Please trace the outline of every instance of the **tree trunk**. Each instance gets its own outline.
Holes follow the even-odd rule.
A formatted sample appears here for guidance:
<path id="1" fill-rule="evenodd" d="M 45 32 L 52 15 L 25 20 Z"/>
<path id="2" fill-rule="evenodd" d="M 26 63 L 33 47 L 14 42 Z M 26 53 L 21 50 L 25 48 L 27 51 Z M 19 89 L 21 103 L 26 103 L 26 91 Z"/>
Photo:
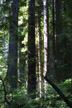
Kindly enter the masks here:
<path id="1" fill-rule="evenodd" d="M 59 36 L 62 31 L 62 23 L 61 16 L 62 18 L 61 13 L 61 0 L 56 0 L 56 52 L 57 66 L 56 76 L 57 82 L 61 77 L 60 73 L 61 75 L 61 73 L 58 68 L 59 66 L 59 65 L 61 58 L 61 54 L 60 56 L 61 52 L 60 54 L 61 46 L 61 44 L 59 42 Z M 66 43 L 66 42 L 65 41 L 65 43 Z"/>
<path id="2" fill-rule="evenodd" d="M 42 72 L 42 67 L 41 58 L 42 60 L 41 51 L 41 44 L 42 46 L 41 41 L 41 17 L 40 6 L 38 9 L 38 63 L 39 75 L 39 90 L 40 94 L 39 92 L 40 96 L 41 99 L 42 95 L 42 75 L 43 77 Z"/>
<path id="3" fill-rule="evenodd" d="M 35 41 L 35 0 L 29 0 L 29 17 L 28 30 L 28 94 L 31 95 L 32 98 L 35 98 L 37 96 L 35 95 L 36 89 L 36 54 Z"/>
<path id="4" fill-rule="evenodd" d="M 11 9 L 10 24 L 10 31 L 9 46 L 9 51 L 8 55 L 9 53 L 8 58 L 8 69 L 7 76 L 8 74 L 7 78 L 8 76 L 8 81 L 12 88 L 17 88 L 17 82 L 18 78 L 16 77 L 18 77 L 17 72 L 17 45 L 18 41 L 17 43 L 18 39 L 18 0 L 11 0 Z"/>
<path id="5" fill-rule="evenodd" d="M 53 0 L 53 8 L 52 12 L 53 18 L 53 38 L 52 36 L 53 40 L 53 78 L 56 79 L 56 55 L 55 46 L 56 48 L 55 43 L 55 12 L 54 11 L 55 1 Z"/>
<path id="6" fill-rule="evenodd" d="M 61 16 L 61 0 L 56 0 L 56 35 L 59 35 L 62 29 L 62 25 Z"/>
<path id="7" fill-rule="evenodd" d="M 56 51 L 57 55 L 56 53 L 57 58 L 57 62 L 60 62 L 59 61 L 59 55 L 60 57 L 59 52 L 60 47 L 58 46 L 60 46 L 58 40 L 59 42 L 59 35 L 61 31 L 61 11 L 60 13 L 61 5 L 61 1 L 60 0 L 56 0 Z M 58 64 L 59 63 L 57 63 L 57 64 Z"/>
<path id="8" fill-rule="evenodd" d="M 48 59 L 49 55 L 48 57 L 48 52 L 49 48 L 48 50 L 49 46 L 47 45 L 49 45 L 48 41 L 49 42 L 48 38 L 49 40 L 49 20 L 48 7 L 48 0 L 43 0 L 44 8 L 44 76 L 48 73 L 49 76 L 48 67 L 49 67 L 48 64 L 49 57 Z M 46 81 L 44 81 L 45 83 L 45 94 L 47 90 L 46 84 Z"/>

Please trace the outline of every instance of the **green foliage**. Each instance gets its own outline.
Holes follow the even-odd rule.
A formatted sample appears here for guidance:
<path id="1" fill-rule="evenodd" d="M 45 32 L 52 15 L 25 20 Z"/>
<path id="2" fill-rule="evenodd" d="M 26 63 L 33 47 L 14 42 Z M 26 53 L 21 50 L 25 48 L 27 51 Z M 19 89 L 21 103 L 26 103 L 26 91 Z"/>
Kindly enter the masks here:
<path id="1" fill-rule="evenodd" d="M 43 97 L 40 99 L 37 95 L 37 98 L 36 99 L 32 99 L 28 96 L 27 91 L 26 84 L 25 80 L 27 76 L 27 63 L 28 59 L 27 57 L 28 35 L 28 0 L 20 0 L 19 5 L 19 11 L 18 16 L 19 14 L 18 21 L 18 33 L 19 39 L 23 39 L 22 43 L 24 46 L 21 50 L 24 54 L 25 65 L 24 70 L 24 75 L 23 73 L 24 79 L 23 78 L 24 83 L 23 86 L 15 90 L 10 90 L 10 87 L 7 86 L 10 86 L 6 83 L 5 82 L 7 93 L 8 91 L 7 96 L 8 100 L 11 100 L 12 98 L 11 104 L 11 108 L 48 108 L 68 108 L 66 104 L 64 102 L 50 85 L 47 86 L 48 90 L 46 94 L 44 92 L 46 91 L 43 91 Z M 66 81 L 58 83 L 57 84 L 58 86 L 70 101 L 72 101 L 72 79 L 71 79 L 64 80 L 66 79 L 66 78 L 70 78 L 72 77 L 71 66 L 71 55 L 72 57 L 71 48 L 71 44 L 72 30 L 71 26 L 72 22 L 72 0 L 63 0 L 62 3 L 62 14 L 61 12 L 62 18 L 62 30 L 58 36 L 58 44 L 60 48 L 59 51 L 59 59 L 57 63 L 58 65 L 58 70 L 59 78 L 62 80 L 60 81 L 65 80 Z M 10 19 L 9 15 L 10 15 L 11 4 L 9 0 L 8 0 L 5 2 L 2 0 L 3 2 L 4 3 L 0 4 L 0 76 L 4 79 L 6 75 L 7 71 L 7 58 L 8 54 L 9 36 L 9 27 Z M 44 26 L 43 17 L 43 7 L 42 0 L 37 0 L 36 3 L 36 10 L 35 15 L 37 18 L 37 12 L 40 7 L 41 17 L 41 30 L 42 52 L 42 71 L 44 66 L 44 64 L 43 66 L 44 60 L 43 53 L 44 55 L 43 43 L 44 39 L 43 37 L 44 31 L 43 24 Z M 51 66 L 51 70 L 53 70 L 53 62 L 52 45 L 52 0 L 49 0 L 49 30 L 50 36 L 50 46 Z M 4 94 L 2 82 L 0 79 L 0 107 L 3 108 L 8 108 L 9 106 L 5 104 Z M 37 45 L 37 36 L 36 38 L 36 47 Z M 52 71 L 51 73 L 51 77 L 53 75 Z M 33 61 L 33 59 L 30 60 Z M 37 33 L 36 36 L 38 35 Z M 38 63 L 38 60 L 37 61 Z M 38 75 L 38 72 L 37 73 Z"/>
<path id="2" fill-rule="evenodd" d="M 10 99 L 9 98 L 9 102 L 11 98 L 12 99 L 11 104 L 10 103 L 11 108 L 19 108 L 17 107 L 22 108 L 70 108 L 68 107 L 67 106 L 64 102 L 55 91 L 49 84 L 48 86 L 48 92 L 45 94 L 44 95 L 45 97 L 40 98 L 38 97 L 34 99 L 32 99 L 27 95 L 27 91 L 25 87 L 26 86 L 22 86 L 22 87 L 12 91 L 13 92 L 9 92 L 9 95 L 8 95 Z M 64 88 L 60 90 L 62 90 L 65 95 L 66 93 L 66 98 L 67 96 L 70 100 L 71 102 L 72 100 L 72 98 L 71 91 L 72 93 L 71 88 L 71 82 L 72 84 L 71 79 L 70 79 L 66 80 L 66 81 L 61 83 L 57 83 L 57 84 L 59 87 L 60 88 Z M 3 94 L 1 91 L 0 93 L 0 98 L 1 98 L 0 103 L 1 107 L 2 108 L 8 108 L 8 106 L 6 106 L 3 104 L 1 102 L 2 101 L 4 100 L 4 91 Z M 0 86 L 1 90 L 0 91 L 3 90 L 3 88 L 1 84 L 2 84 L 0 80 L 0 84 L 1 88 Z"/>

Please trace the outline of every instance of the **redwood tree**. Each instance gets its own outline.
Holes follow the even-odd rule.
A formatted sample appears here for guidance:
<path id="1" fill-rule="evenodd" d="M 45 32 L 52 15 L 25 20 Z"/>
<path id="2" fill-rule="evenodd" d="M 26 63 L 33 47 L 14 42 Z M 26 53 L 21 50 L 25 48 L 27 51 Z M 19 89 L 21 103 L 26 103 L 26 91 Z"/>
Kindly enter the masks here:
<path id="1" fill-rule="evenodd" d="M 35 45 L 35 0 L 29 0 L 29 13 L 28 22 L 29 20 L 28 25 L 28 94 L 31 95 L 32 98 L 35 98 L 36 86 L 36 57 L 35 50 L 36 52 L 35 48 L 36 50 Z"/>
<path id="2" fill-rule="evenodd" d="M 7 75 L 8 81 L 10 85 L 12 88 L 16 88 L 17 86 L 17 47 L 18 33 L 18 0 L 11 0 L 11 7 L 10 22 L 10 30 L 9 45 L 8 60 L 8 70 Z"/>
<path id="3" fill-rule="evenodd" d="M 42 42 L 41 38 L 42 40 L 41 34 L 42 36 L 41 31 L 41 6 L 40 8 L 41 4 L 41 1 L 38 1 L 38 6 L 39 4 L 38 8 L 38 12 L 37 10 L 38 14 L 38 18 L 37 22 L 38 26 L 38 64 L 39 78 L 39 94 L 41 99 L 42 95 L 42 83 L 43 77 L 42 79 L 43 74 L 42 69 L 42 61 L 41 63 L 42 59 Z"/>

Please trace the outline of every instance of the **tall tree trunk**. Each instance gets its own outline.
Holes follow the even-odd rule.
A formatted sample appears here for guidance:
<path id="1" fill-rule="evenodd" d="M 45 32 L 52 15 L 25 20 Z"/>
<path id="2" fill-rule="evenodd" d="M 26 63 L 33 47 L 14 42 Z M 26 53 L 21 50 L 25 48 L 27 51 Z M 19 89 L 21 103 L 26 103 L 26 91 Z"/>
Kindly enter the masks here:
<path id="1" fill-rule="evenodd" d="M 53 0 L 53 8 L 52 12 L 53 18 L 53 38 L 52 36 L 53 40 L 53 78 L 56 79 L 56 61 L 55 63 L 56 57 L 56 55 L 55 46 L 56 48 L 55 43 L 55 13 L 54 8 L 55 10 L 54 6 L 55 8 L 55 0 Z"/>
<path id="2" fill-rule="evenodd" d="M 49 73 L 48 70 L 49 65 L 48 67 L 48 62 L 49 58 L 48 60 L 49 55 L 48 57 L 48 52 L 49 48 L 48 50 L 49 46 L 47 45 L 49 45 L 48 41 L 49 42 L 48 38 L 49 40 L 49 22 L 48 9 L 48 0 L 43 0 L 44 8 L 44 76 Z M 46 81 L 44 81 L 45 83 L 45 94 L 47 90 L 46 84 Z"/>
<path id="3" fill-rule="evenodd" d="M 42 60 L 41 51 L 41 17 L 40 6 L 38 9 L 38 63 L 39 75 L 39 90 L 40 94 L 39 92 L 40 96 L 41 99 L 42 96 L 42 75 L 43 77 L 42 72 L 42 67 L 41 58 Z"/>
<path id="4" fill-rule="evenodd" d="M 62 29 L 62 25 L 61 16 L 61 0 L 56 0 L 56 35 L 59 35 Z"/>
<path id="5" fill-rule="evenodd" d="M 60 47 L 61 45 L 59 43 L 59 36 L 62 31 L 62 26 L 61 13 L 61 0 L 56 0 L 56 53 L 57 65 L 56 78 L 58 81 L 60 77 L 60 74 L 58 74 L 62 72 L 59 72 L 58 65 L 59 67 L 59 63 L 60 61 L 59 62 L 60 58 L 60 52 L 61 48 Z M 66 43 L 66 42 L 65 41 L 65 43 Z"/>
<path id="6" fill-rule="evenodd" d="M 11 9 L 10 24 L 10 31 L 9 46 L 9 51 L 8 55 L 9 53 L 8 58 L 8 69 L 7 76 L 8 74 L 7 78 L 8 76 L 8 81 L 10 84 L 12 88 L 16 88 L 17 86 L 17 79 L 18 81 L 17 75 L 18 77 L 17 72 L 17 48 L 18 34 L 18 0 L 11 0 Z"/>
<path id="7" fill-rule="evenodd" d="M 36 90 L 36 54 L 35 41 L 35 0 L 29 0 L 29 17 L 28 30 L 28 92 L 29 96 L 31 94 L 34 94 L 30 96 L 33 98 L 37 97 L 36 96 L 35 94 Z"/>

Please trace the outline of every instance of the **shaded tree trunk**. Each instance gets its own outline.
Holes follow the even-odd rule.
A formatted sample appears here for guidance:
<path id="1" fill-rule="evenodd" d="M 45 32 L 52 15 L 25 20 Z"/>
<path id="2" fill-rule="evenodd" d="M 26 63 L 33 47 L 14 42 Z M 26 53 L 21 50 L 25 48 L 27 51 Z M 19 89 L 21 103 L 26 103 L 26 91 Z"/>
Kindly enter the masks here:
<path id="1" fill-rule="evenodd" d="M 71 74 L 72 72 L 72 30 L 71 32 Z M 72 87 L 72 79 L 71 80 L 71 89 Z M 71 77 L 72 78 L 72 74 Z"/>
<path id="2" fill-rule="evenodd" d="M 18 41 L 17 43 L 18 39 L 18 0 L 11 0 L 11 9 L 10 24 L 10 31 L 9 46 L 9 51 L 8 55 L 9 53 L 8 58 L 8 70 L 7 75 L 8 81 L 11 87 L 13 88 L 17 88 L 17 82 L 18 78 L 16 77 L 18 77 L 17 72 L 17 45 Z"/>
<path id="3" fill-rule="evenodd" d="M 61 47 L 61 43 L 59 42 L 60 38 L 59 37 L 61 36 L 59 36 L 62 31 L 62 22 L 61 17 L 62 19 L 61 12 L 61 2 L 63 1 L 59 0 L 56 0 L 56 52 L 57 66 L 56 77 L 57 81 L 61 79 L 61 73 L 58 68 L 59 66 L 60 61 L 61 59 L 61 55 L 60 51 L 62 48 Z M 65 43 L 66 43 L 66 42 L 65 41 Z"/>
<path id="4" fill-rule="evenodd" d="M 71 37 L 71 73 L 72 71 L 72 35 Z"/>
<path id="5" fill-rule="evenodd" d="M 55 43 L 55 13 L 54 8 L 55 4 L 55 0 L 53 0 L 53 7 L 52 11 L 53 21 L 53 38 L 52 36 L 53 42 L 53 78 L 56 79 L 56 51 L 55 48 L 56 50 L 55 46 L 56 48 Z"/>
<path id="6" fill-rule="evenodd" d="M 31 93 L 31 97 L 34 98 L 37 96 L 35 95 L 36 89 L 36 54 L 35 41 L 35 0 L 29 0 L 29 17 L 28 30 L 28 94 L 30 95 Z"/>
<path id="7" fill-rule="evenodd" d="M 56 0 L 56 35 L 59 35 L 61 33 L 62 27 L 61 14 L 61 0 Z"/>
<path id="8" fill-rule="evenodd" d="M 57 55 L 56 53 L 57 58 L 57 62 L 60 62 L 58 60 L 60 55 L 59 54 L 60 45 L 59 44 L 59 35 L 61 32 L 62 28 L 61 15 L 61 0 L 56 0 L 56 51 Z"/>

